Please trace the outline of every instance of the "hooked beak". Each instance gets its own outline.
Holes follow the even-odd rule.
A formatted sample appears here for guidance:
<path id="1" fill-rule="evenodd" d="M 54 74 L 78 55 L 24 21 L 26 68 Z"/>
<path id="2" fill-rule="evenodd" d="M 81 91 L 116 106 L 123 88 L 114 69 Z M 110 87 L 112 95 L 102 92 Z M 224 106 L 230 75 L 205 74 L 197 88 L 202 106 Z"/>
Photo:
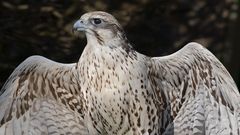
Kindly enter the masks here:
<path id="1" fill-rule="evenodd" d="M 81 19 L 79 20 L 74 23 L 72 31 L 74 32 L 77 31 L 85 31 L 86 30 L 86 26 L 82 20 Z"/>

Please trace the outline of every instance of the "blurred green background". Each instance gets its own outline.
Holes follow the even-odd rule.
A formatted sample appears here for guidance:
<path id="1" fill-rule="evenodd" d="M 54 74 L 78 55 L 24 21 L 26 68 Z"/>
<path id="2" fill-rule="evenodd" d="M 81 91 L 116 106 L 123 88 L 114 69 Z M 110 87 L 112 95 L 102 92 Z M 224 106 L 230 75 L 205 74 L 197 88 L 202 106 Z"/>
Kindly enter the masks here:
<path id="1" fill-rule="evenodd" d="M 33 0 L 0 0 L 0 88 L 16 66 L 29 56 L 34 55 L 41 55 L 56 61 L 66 63 L 77 62 L 86 43 L 85 34 L 75 35 L 71 32 L 73 23 L 83 14 L 90 11 L 100 10 L 109 12 L 115 16 L 123 26 L 129 39 L 132 43 L 135 49 L 144 54 L 150 56 L 158 56 L 167 55 L 178 50 L 188 42 L 195 41 L 202 44 L 213 52 L 227 68 L 240 87 L 240 36 L 239 1 L 229 0 L 176 0 L 172 1 L 162 0 L 117 0 L 113 1 L 109 0 L 102 1 L 88 0 L 43 0 L 39 1 Z"/>

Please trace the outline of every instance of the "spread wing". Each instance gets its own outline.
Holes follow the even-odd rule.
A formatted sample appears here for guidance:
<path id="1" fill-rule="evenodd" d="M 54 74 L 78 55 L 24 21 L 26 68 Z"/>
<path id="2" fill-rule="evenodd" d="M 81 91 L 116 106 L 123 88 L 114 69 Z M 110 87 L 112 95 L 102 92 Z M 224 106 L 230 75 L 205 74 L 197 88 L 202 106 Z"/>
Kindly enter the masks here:
<path id="1" fill-rule="evenodd" d="M 162 112 L 163 116 L 162 125 L 165 130 L 164 134 L 172 133 L 179 134 L 240 134 L 240 96 L 237 88 L 231 76 L 225 68 L 215 56 L 202 46 L 196 43 L 190 43 L 177 52 L 171 55 L 163 57 L 155 57 L 151 59 L 149 70 L 149 75 L 152 83 L 155 90 L 155 94 L 158 99 L 159 104 L 163 106 Z"/>
<path id="2" fill-rule="evenodd" d="M 84 134 L 85 129 L 81 115 L 82 111 L 81 90 L 80 86 L 78 85 L 80 80 L 76 71 L 76 64 L 62 64 L 52 61 L 40 56 L 31 56 L 18 66 L 11 75 L 1 90 L 0 101 L 0 134 L 46 134 L 50 133 L 63 134 Z"/>

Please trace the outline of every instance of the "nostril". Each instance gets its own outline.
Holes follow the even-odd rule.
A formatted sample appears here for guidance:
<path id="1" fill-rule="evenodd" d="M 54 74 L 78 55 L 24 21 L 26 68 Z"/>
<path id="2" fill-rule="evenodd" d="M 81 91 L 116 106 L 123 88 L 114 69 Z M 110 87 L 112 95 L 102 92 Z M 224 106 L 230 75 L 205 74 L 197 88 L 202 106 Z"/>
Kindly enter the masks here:
<path id="1" fill-rule="evenodd" d="M 80 23 L 83 23 L 82 19 L 81 21 L 80 19 Z"/>

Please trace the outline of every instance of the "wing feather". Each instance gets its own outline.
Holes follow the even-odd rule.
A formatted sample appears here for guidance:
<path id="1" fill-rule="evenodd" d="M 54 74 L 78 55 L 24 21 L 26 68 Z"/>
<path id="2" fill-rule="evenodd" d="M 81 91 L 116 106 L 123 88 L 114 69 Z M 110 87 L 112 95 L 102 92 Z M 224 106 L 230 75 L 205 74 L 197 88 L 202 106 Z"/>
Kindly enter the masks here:
<path id="1" fill-rule="evenodd" d="M 83 132 L 84 126 L 82 123 L 82 119 L 81 115 L 82 111 L 81 90 L 79 84 L 80 79 L 76 71 L 76 64 L 63 64 L 55 62 L 40 56 L 32 56 L 28 58 L 17 67 L 10 76 L 3 87 L 0 93 L 0 132 L 7 134 L 22 133 L 43 134 L 49 132 L 55 132 L 59 134 L 76 133 Z M 72 130 L 73 127 L 77 130 Z"/>
<path id="2" fill-rule="evenodd" d="M 209 134 L 239 134 L 240 128 L 239 122 L 240 116 L 240 96 L 237 87 L 230 74 L 216 57 L 204 47 L 196 43 L 190 43 L 177 52 L 171 55 L 162 57 L 155 57 L 151 59 L 149 70 L 150 78 L 155 88 L 156 95 L 160 100 L 164 95 L 164 104 L 170 106 L 169 114 L 165 114 L 166 116 L 171 114 L 170 121 L 165 128 L 165 135 L 173 130 L 175 134 L 193 134 L 197 133 L 202 134 L 202 133 Z M 163 93 L 165 94 L 158 94 Z"/>

